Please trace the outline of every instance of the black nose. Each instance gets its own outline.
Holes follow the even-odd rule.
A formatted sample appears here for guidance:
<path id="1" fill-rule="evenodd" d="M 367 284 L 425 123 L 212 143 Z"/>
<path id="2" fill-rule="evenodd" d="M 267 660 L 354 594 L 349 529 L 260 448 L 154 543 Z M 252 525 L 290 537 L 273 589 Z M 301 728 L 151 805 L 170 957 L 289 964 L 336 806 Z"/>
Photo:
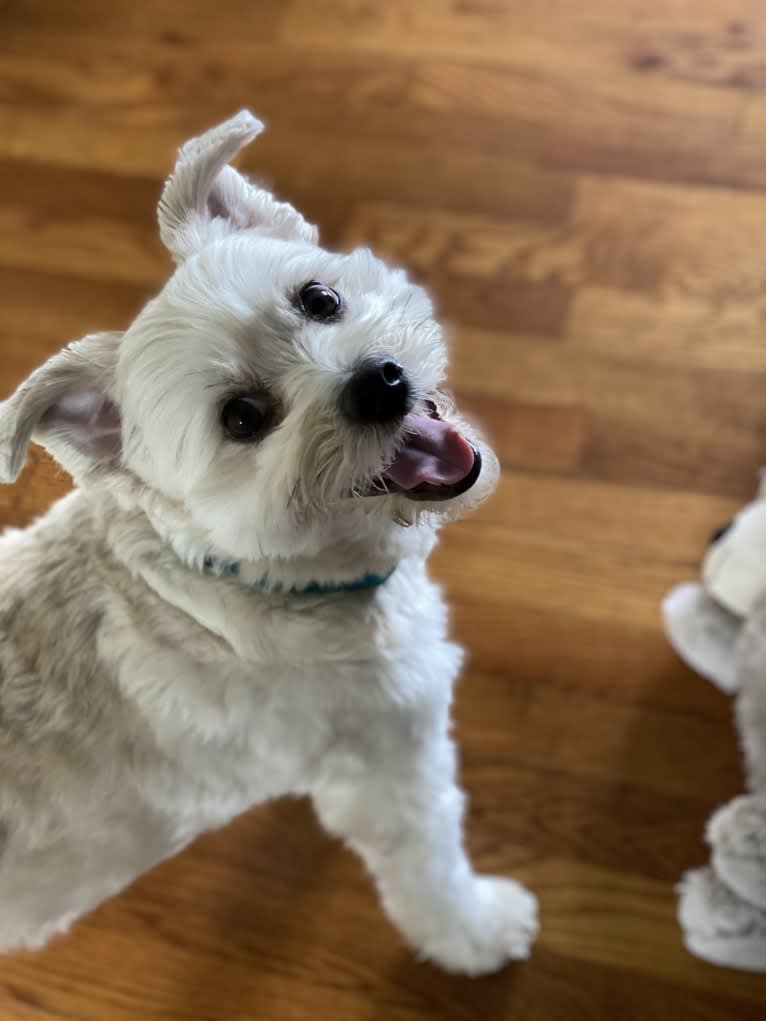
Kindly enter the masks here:
<path id="1" fill-rule="evenodd" d="M 413 407 L 411 392 L 404 370 L 397 362 L 385 359 L 364 361 L 355 371 L 341 393 L 340 406 L 344 415 L 354 424 L 385 424 L 404 417 Z"/>

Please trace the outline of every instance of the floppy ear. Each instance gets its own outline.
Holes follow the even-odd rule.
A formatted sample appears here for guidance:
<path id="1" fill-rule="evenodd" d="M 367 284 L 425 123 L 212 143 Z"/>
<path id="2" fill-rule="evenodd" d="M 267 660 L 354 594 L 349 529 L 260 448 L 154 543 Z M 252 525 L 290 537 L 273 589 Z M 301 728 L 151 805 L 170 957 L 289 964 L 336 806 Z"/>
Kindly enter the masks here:
<path id="1" fill-rule="evenodd" d="M 245 146 L 263 131 L 263 124 L 248 111 L 244 111 L 202 135 L 187 142 L 180 150 L 175 170 L 166 183 L 159 203 L 158 212 L 161 239 L 179 264 L 205 245 L 237 231 L 255 228 L 274 237 L 317 243 L 319 233 L 290 204 L 279 202 L 267 191 L 252 184 L 227 164 Z"/>
<path id="2" fill-rule="evenodd" d="M 34 439 L 50 450 L 60 463 L 74 474 L 118 465 L 121 452 L 121 426 L 118 410 L 110 395 L 116 366 L 119 334 L 100 333 L 87 336 L 52 357 L 26 380 L 8 400 L 0 403 L 0 482 L 13 482 L 23 469 L 29 443 Z"/>

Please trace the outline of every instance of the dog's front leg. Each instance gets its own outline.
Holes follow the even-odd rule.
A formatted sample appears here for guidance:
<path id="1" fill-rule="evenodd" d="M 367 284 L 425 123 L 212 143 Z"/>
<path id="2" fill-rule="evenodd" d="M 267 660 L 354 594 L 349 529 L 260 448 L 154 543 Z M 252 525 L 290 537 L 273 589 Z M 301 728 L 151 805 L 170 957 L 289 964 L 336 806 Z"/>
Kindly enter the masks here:
<path id="1" fill-rule="evenodd" d="M 386 912 L 407 942 L 421 955 L 451 971 L 474 975 L 494 971 L 510 960 L 527 958 L 537 930 L 537 905 L 534 896 L 511 879 L 477 875 L 470 865 L 462 840 L 463 793 L 454 781 L 454 749 L 447 736 L 420 746 L 414 754 L 377 756 L 367 762 L 359 753 L 336 754 L 312 792 L 318 815 L 328 830 L 342 837 L 360 854 L 376 880 Z"/>

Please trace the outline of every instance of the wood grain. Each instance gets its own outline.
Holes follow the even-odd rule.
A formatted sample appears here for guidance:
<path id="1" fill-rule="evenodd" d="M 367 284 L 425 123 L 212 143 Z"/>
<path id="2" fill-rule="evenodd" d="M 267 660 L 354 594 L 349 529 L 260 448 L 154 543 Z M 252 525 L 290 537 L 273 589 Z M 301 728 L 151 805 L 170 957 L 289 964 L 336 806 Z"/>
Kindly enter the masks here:
<path id="1" fill-rule="evenodd" d="M 478 982 L 451 977 L 413 960 L 383 918 L 368 880 L 355 857 L 320 832 L 305 802 L 284 802 L 251 813 L 148 874 L 43 952 L 0 960 L 1 1021 L 505 1021 L 512 1018 L 557 1021 L 762 1021 L 766 1007 L 766 978 L 710 968 L 684 954 L 675 917 L 673 886 L 682 872 L 706 858 L 700 835 L 711 809 L 742 789 L 741 767 L 727 700 L 679 664 L 660 632 L 659 600 L 674 581 L 694 576 L 709 534 L 752 494 L 766 445 L 766 256 L 766 41 L 760 0 L 596 0 L 513 3 L 509 0 L 313 0 L 121 3 L 0 0 L 0 388 L 4 394 L 61 344 L 92 329 L 123 328 L 171 268 L 155 234 L 154 204 L 178 143 L 246 104 L 271 125 L 242 163 L 316 220 L 330 245 L 370 244 L 429 285 L 450 328 L 457 397 L 490 431 L 504 467 L 498 494 L 477 516 L 448 531 L 433 563 L 452 596 L 455 633 L 471 650 L 454 712 L 470 801 L 467 839 L 479 867 L 517 874 L 541 894 L 543 932 L 532 961 Z M 36 450 L 17 486 L 0 488 L 0 525 L 25 524 L 68 487 L 64 474 Z"/>

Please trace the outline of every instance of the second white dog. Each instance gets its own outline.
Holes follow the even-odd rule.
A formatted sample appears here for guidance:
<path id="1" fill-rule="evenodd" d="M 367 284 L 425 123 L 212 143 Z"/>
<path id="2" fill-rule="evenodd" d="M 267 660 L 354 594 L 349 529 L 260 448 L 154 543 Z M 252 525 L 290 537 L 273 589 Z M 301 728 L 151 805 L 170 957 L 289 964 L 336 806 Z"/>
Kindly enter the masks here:
<path id="1" fill-rule="evenodd" d="M 71 345 L 39 369 L 0 408 L 0 480 L 12 481 L 22 469 L 29 441 L 38 440 L 73 474 L 78 487 L 30 529 L 0 538 L 0 949 L 37 945 L 159 861 L 258 802 L 285 793 L 310 795 L 323 824 L 358 851 L 372 874 L 389 917 L 415 951 L 452 970 L 480 974 L 527 955 L 537 927 L 535 899 L 513 880 L 475 875 L 462 847 L 463 796 L 458 786 L 448 710 L 462 652 L 447 639 L 446 607 L 425 569 L 439 523 L 484 499 L 496 483 L 497 461 L 484 443 L 458 419 L 441 391 L 446 349 L 426 294 L 363 250 L 341 256 L 318 248 L 316 230 L 291 208 L 248 182 L 226 164 L 262 127 L 245 112 L 184 147 L 158 207 L 161 235 L 179 265 L 175 275 L 123 335 L 97 334 Z"/>

